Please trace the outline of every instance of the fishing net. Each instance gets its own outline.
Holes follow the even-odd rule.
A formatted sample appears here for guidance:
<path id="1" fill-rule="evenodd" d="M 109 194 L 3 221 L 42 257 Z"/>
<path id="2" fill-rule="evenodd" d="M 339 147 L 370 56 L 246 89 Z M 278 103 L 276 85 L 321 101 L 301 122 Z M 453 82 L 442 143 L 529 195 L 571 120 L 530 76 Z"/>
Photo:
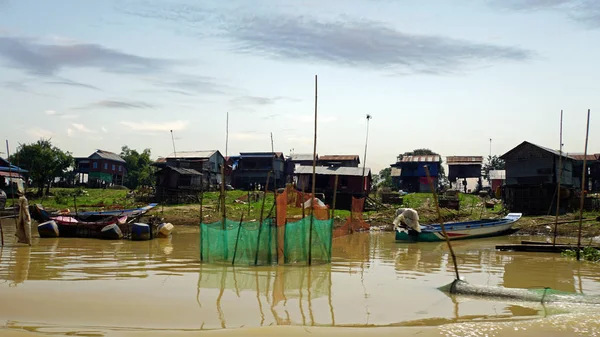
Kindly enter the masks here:
<path id="1" fill-rule="evenodd" d="M 456 280 L 449 284 L 439 288 L 440 290 L 451 294 L 466 295 L 484 297 L 509 299 L 533 302 L 548 303 L 556 303 L 560 302 L 571 303 L 596 304 L 600 304 L 600 296 L 585 295 L 577 293 L 562 292 L 548 288 L 527 289 L 519 288 L 508 288 L 488 286 L 473 285 L 461 280 Z"/>
<path id="2" fill-rule="evenodd" d="M 351 214 L 343 225 L 339 227 L 334 230 L 333 237 L 335 238 L 349 234 L 351 234 L 358 231 L 369 230 L 370 226 L 365 222 L 363 217 L 363 213 L 365 198 L 358 198 L 352 197 L 352 201 Z"/>
<path id="3" fill-rule="evenodd" d="M 201 224 L 200 242 L 201 260 L 208 263 L 218 263 L 238 265 L 299 264 L 307 264 L 310 255 L 312 264 L 330 263 L 331 257 L 331 250 L 332 220 L 320 220 L 309 216 L 296 222 L 287 222 L 279 226 L 270 219 L 263 220 L 262 226 L 259 222 L 243 222 L 228 220 Z M 311 232 L 311 218 L 312 220 L 312 235 Z"/>

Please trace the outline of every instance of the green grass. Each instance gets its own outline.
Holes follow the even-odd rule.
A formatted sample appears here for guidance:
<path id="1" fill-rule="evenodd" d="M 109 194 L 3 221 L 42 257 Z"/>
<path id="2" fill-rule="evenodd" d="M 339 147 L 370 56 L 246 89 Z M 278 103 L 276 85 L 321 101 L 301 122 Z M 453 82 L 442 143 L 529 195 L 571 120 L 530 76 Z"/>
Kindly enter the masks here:
<path id="1" fill-rule="evenodd" d="M 106 189 L 52 188 L 49 196 L 45 196 L 41 198 L 34 198 L 29 200 L 29 204 L 41 204 L 48 209 L 58 209 L 69 208 L 74 210 L 76 201 L 78 210 L 91 210 L 101 208 L 113 208 L 130 207 L 134 206 L 134 201 L 130 198 L 126 198 L 128 191 L 119 189 Z M 75 194 L 75 200 L 73 197 Z"/>

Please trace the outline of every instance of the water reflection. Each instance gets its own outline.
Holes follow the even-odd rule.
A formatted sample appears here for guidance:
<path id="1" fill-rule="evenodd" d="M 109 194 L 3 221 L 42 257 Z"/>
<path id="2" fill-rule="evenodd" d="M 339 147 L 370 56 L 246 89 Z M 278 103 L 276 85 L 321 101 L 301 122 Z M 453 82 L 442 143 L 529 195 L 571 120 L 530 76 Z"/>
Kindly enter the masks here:
<path id="1" fill-rule="evenodd" d="M 456 298 L 440 292 L 436 288 L 453 280 L 453 269 L 445 243 L 395 243 L 391 233 L 359 233 L 333 240 L 333 263 L 309 268 L 302 266 L 284 266 L 238 267 L 200 264 L 197 228 L 177 228 L 172 238 L 144 242 L 95 240 L 70 238 L 42 239 L 36 238 L 32 247 L 12 245 L 0 248 L 0 277 L 11 288 L 0 283 L 0 297 L 9 301 L 29 303 L 25 308 L 0 309 L 0 319 L 61 324 L 82 324 L 103 326 L 152 327 L 175 329 L 213 329 L 278 325 L 338 326 L 364 326 L 435 325 L 456 322 L 523 319 L 544 315 L 545 309 L 538 304 L 506 303 L 482 299 Z M 564 291 L 582 291 L 589 294 L 599 294 L 600 267 L 590 263 L 580 263 L 551 254 L 530 254 L 497 252 L 494 247 L 496 243 L 522 239 L 506 237 L 480 240 L 456 241 L 454 245 L 462 276 L 472 283 L 526 288 L 547 287 Z M 62 303 L 61 311 L 50 317 L 48 303 Z M 57 282 L 69 281 L 68 286 L 56 287 Z M 95 315 L 85 314 L 92 304 Z M 175 316 L 157 313 L 176 312 Z"/>

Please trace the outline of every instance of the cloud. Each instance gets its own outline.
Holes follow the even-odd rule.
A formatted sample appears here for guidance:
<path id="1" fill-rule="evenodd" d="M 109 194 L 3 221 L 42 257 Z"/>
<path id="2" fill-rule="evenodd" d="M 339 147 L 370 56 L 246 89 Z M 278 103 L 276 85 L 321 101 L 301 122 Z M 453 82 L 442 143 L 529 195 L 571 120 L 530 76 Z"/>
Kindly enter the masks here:
<path id="1" fill-rule="evenodd" d="M 286 138 L 286 139 L 289 143 L 290 142 L 297 144 L 313 144 L 314 139 L 310 137 L 305 137 L 293 135 L 291 135 Z"/>
<path id="2" fill-rule="evenodd" d="M 109 100 L 104 100 L 92 103 L 85 106 L 73 108 L 78 110 L 95 109 L 138 109 L 155 108 L 156 106 L 150 103 L 143 102 L 137 101 L 131 101 Z"/>
<path id="3" fill-rule="evenodd" d="M 2 88 L 18 92 L 33 94 L 38 96 L 49 97 L 53 97 L 55 96 L 40 93 L 33 91 L 26 83 L 26 81 L 6 81 L 0 83 L 0 88 Z"/>
<path id="4" fill-rule="evenodd" d="M 73 114 L 66 114 L 57 112 L 53 110 L 46 110 L 45 113 L 47 115 L 59 117 L 63 119 L 74 119 L 79 117 L 79 115 Z"/>
<path id="5" fill-rule="evenodd" d="M 600 28 L 600 2 L 596 0 L 488 0 L 491 5 L 500 8 L 507 10 L 526 12 L 545 11 L 555 11 L 559 13 L 564 14 L 575 22 L 582 24 L 590 28 Z"/>
<path id="6" fill-rule="evenodd" d="M 102 132 L 106 133 L 109 131 L 104 127 L 105 126 L 101 127 Z"/>
<path id="7" fill-rule="evenodd" d="M 66 79 L 61 79 L 63 80 L 47 81 L 43 82 L 46 84 L 67 86 L 76 87 L 94 90 L 99 91 L 101 91 L 101 89 L 95 86 L 83 83 L 70 80 Z"/>
<path id="8" fill-rule="evenodd" d="M 138 131 L 168 131 L 172 130 L 177 131 L 187 128 L 189 121 L 185 121 L 177 120 L 178 121 L 164 122 L 150 122 L 142 121 L 144 122 L 123 121 L 119 123 L 133 130 Z"/>
<path id="9" fill-rule="evenodd" d="M 166 91 L 173 93 L 187 96 L 206 95 L 222 95 L 236 90 L 232 87 L 220 84 L 216 78 L 205 76 L 196 76 L 192 77 L 183 75 L 175 75 L 173 79 L 152 80 L 152 84 L 158 87 L 165 88 Z"/>
<path id="10" fill-rule="evenodd" d="M 34 138 L 39 139 L 41 138 L 45 139 L 52 138 L 55 134 L 51 131 L 46 129 L 40 128 L 33 128 L 28 130 L 27 129 L 27 134 L 28 134 Z"/>
<path id="11" fill-rule="evenodd" d="M 64 69 L 72 68 L 92 68 L 106 72 L 115 73 L 132 73 L 136 74 L 155 73 L 171 66 L 176 62 L 155 58 L 138 56 L 106 47 L 98 44 L 82 43 L 63 41 L 43 41 L 38 39 L 15 36 L 0 36 L 0 60 L 2 59 L 11 67 L 18 68 L 35 75 L 53 75 Z"/>
<path id="12" fill-rule="evenodd" d="M 245 140 L 266 139 L 267 135 L 262 133 L 258 133 L 254 131 L 247 131 L 243 132 L 237 132 L 230 134 L 231 139 L 241 140 Z"/>
<path id="13" fill-rule="evenodd" d="M 310 114 L 311 115 L 304 115 L 296 114 L 294 115 L 288 115 L 288 119 L 289 118 L 297 122 L 308 123 L 314 123 L 314 115 Z M 333 116 L 321 115 L 323 116 L 318 116 L 318 123 L 328 123 L 337 121 L 337 117 Z"/>
<path id="14" fill-rule="evenodd" d="M 85 125 L 77 123 L 72 123 L 71 126 L 75 129 L 80 132 L 87 133 L 96 133 L 96 131 L 91 130 L 86 127 Z"/>
<path id="15" fill-rule="evenodd" d="M 229 15 L 223 10 L 218 11 L 186 4 L 185 5 L 151 6 L 142 6 L 136 10 L 129 9 L 125 12 L 145 18 L 171 21 L 179 25 L 186 24 L 199 35 L 222 38 L 229 42 L 229 48 L 238 53 L 258 55 L 268 58 L 280 60 L 284 59 L 308 63 L 317 62 L 339 66 L 390 71 L 399 74 L 445 74 L 467 69 L 474 65 L 510 61 L 522 62 L 530 59 L 534 56 L 533 52 L 524 48 L 474 42 L 444 36 L 415 34 L 401 31 L 389 25 L 374 21 L 343 18 L 333 21 L 324 21 L 313 18 L 282 14 L 272 11 L 268 14 L 257 14 L 247 15 L 243 10 L 238 10 L 235 16 Z M 213 28 L 206 31 L 207 25 Z"/>
<path id="16" fill-rule="evenodd" d="M 280 96 L 272 97 L 250 96 L 242 96 L 231 99 L 230 102 L 235 105 L 262 105 L 260 106 L 272 105 L 281 100 L 298 101 L 297 99 Z"/>

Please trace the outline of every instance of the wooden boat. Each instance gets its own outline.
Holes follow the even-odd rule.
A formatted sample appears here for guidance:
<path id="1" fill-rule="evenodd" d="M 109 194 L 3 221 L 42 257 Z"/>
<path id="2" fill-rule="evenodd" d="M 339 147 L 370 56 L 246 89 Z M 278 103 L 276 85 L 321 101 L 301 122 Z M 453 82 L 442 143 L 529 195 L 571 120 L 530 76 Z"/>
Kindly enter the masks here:
<path id="1" fill-rule="evenodd" d="M 118 240 L 122 239 L 124 235 L 120 228 L 117 224 L 113 224 L 105 226 L 101 230 L 100 237 L 103 239 L 114 240 Z"/>
<path id="2" fill-rule="evenodd" d="M 521 218 L 522 213 L 509 213 L 506 217 L 499 219 L 485 219 L 472 221 L 449 223 L 444 224 L 448 238 L 453 240 L 479 238 L 486 237 L 497 236 L 509 233 L 512 229 L 513 224 Z M 395 234 L 396 241 L 405 241 L 412 242 L 421 241 L 425 242 L 444 241 L 445 237 L 443 236 L 440 224 L 432 224 L 430 225 L 422 226 L 420 233 L 412 229 L 398 228 Z"/>
<path id="3" fill-rule="evenodd" d="M 113 217 L 105 220 L 90 222 L 82 221 L 70 216 L 59 216 L 51 218 L 57 224 L 59 237 L 72 237 L 93 238 L 97 238 L 101 237 L 101 232 L 103 228 L 109 225 L 118 225 L 122 232 L 126 226 L 127 216 Z M 42 238 L 42 232 L 39 231 L 46 229 L 38 227 L 38 232 Z"/>
<path id="4" fill-rule="evenodd" d="M 157 203 L 151 203 L 146 206 L 137 208 L 116 210 L 94 211 L 71 213 L 49 212 L 40 204 L 32 205 L 30 209 L 30 212 L 33 218 L 39 222 L 43 222 L 48 221 L 57 216 L 69 216 L 81 221 L 85 221 L 89 222 L 105 220 L 109 218 L 124 216 L 131 218 L 138 217 L 146 213 L 158 205 Z"/>
<path id="5" fill-rule="evenodd" d="M 59 237 L 59 230 L 58 226 L 55 221 L 51 220 L 46 222 L 45 222 L 38 225 L 38 232 L 40 236 L 40 237 L 44 238 L 51 237 Z"/>

